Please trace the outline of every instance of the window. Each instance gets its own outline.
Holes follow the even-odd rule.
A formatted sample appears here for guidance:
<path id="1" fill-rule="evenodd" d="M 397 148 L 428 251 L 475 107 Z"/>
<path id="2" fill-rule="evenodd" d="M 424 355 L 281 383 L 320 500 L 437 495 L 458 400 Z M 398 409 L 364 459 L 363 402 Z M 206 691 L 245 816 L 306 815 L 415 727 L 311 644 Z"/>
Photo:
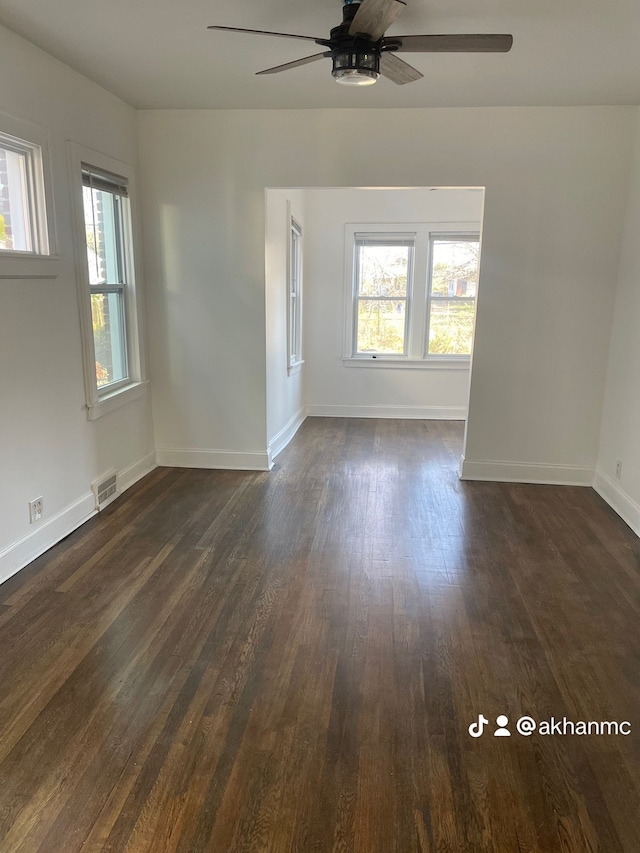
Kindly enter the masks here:
<path id="1" fill-rule="evenodd" d="M 303 362 L 302 357 L 302 229 L 293 217 L 290 217 L 289 267 L 288 274 L 289 291 L 288 310 L 288 365 L 289 371 L 300 366 Z"/>
<path id="2" fill-rule="evenodd" d="M 346 300 L 345 337 L 343 361 L 346 367 L 377 367 L 451 369 L 467 369 L 470 356 L 474 327 L 479 258 L 479 222 L 435 223 L 345 225 L 345 286 Z"/>
<path id="3" fill-rule="evenodd" d="M 405 355 L 407 351 L 407 333 L 410 310 L 411 280 L 413 269 L 413 255 L 415 239 L 413 235 L 395 235 L 357 234 L 355 239 L 354 286 L 354 342 L 354 355 L 367 354 Z"/>
<path id="4" fill-rule="evenodd" d="M 126 179 L 100 172 L 85 165 L 82 172 L 84 218 L 95 362 L 95 375 L 98 394 L 129 381 L 127 350 L 125 290 L 127 282 L 128 229 L 127 225 L 128 205 L 128 185 Z"/>
<path id="5" fill-rule="evenodd" d="M 47 132 L 39 126 L 0 112 L 0 279 L 39 279 L 54 278 L 58 275 L 59 258 L 55 255 L 56 243 Z"/>
<path id="6" fill-rule="evenodd" d="M 143 368 L 141 352 L 133 225 L 133 171 L 127 165 L 69 142 L 75 205 L 77 266 L 88 417 L 94 419 L 144 392 Z"/>
<path id="7" fill-rule="evenodd" d="M 46 213 L 42 205 L 43 193 L 42 167 L 41 150 L 39 146 L 17 138 L 0 133 L 0 252 L 19 252 L 41 255 L 48 255 L 48 239 L 46 227 Z"/>
<path id="8" fill-rule="evenodd" d="M 428 304 L 428 337 L 427 356 L 470 357 L 473 335 L 479 264 L 479 235 L 432 234 L 430 240 L 430 253 Z"/>

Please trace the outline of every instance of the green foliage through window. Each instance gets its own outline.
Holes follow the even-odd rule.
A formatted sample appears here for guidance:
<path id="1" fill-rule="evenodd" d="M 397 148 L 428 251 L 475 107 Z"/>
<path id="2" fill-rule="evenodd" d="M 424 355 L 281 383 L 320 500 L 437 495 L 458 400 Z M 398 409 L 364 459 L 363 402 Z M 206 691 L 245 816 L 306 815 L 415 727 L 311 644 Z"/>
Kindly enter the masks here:
<path id="1" fill-rule="evenodd" d="M 431 238 L 431 269 L 430 284 L 428 350 L 428 355 L 471 355 L 479 265 L 479 241 L 477 237 L 447 236 Z"/>
<path id="2" fill-rule="evenodd" d="M 401 355 L 406 351 L 406 327 L 412 245 L 407 241 L 360 240 L 357 244 L 357 299 L 356 352 L 361 353 Z"/>

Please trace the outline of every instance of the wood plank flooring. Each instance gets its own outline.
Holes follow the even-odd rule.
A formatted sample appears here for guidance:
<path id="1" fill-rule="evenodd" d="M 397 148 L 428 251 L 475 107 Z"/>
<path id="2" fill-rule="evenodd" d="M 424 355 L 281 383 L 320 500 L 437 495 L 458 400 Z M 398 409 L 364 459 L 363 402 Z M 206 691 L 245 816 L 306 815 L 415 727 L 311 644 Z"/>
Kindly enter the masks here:
<path id="1" fill-rule="evenodd" d="M 463 425 L 443 422 L 319 419 L 308 419 L 270 474 L 157 468 L 102 513 L 0 588 L 0 850 L 50 853 L 84 851 L 255 853 L 638 853 L 640 847 L 640 542 L 591 489 L 459 482 L 456 475 Z M 631 735 L 518 735 L 514 724 L 523 714 L 541 720 L 631 721 Z M 482 714 L 491 722 L 482 737 L 471 738 L 467 728 Z M 511 737 L 492 737 L 500 713 L 508 716 Z"/>

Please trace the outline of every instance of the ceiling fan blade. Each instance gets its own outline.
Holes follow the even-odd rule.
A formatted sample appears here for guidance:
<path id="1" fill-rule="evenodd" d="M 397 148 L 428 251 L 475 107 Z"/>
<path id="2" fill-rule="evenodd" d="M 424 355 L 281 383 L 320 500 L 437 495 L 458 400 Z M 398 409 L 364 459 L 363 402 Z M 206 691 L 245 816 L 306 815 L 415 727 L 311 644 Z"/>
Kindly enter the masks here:
<path id="1" fill-rule="evenodd" d="M 230 27 L 213 25 L 208 27 L 208 29 L 227 31 L 239 33 L 256 34 L 272 36 L 286 38 L 308 40 L 320 43 L 324 43 L 324 40 L 309 36 L 298 35 L 265 31 Z"/>
<path id="2" fill-rule="evenodd" d="M 380 63 L 380 71 L 381 75 L 388 78 L 398 85 L 402 85 L 423 78 L 423 74 L 391 52 L 382 52 Z"/>
<path id="3" fill-rule="evenodd" d="M 257 76 L 277 73 L 308 64 L 330 55 L 330 52 L 326 52 L 317 54 L 304 58 L 277 66 L 258 72 L 257 71 Z"/>
<path id="4" fill-rule="evenodd" d="M 513 36 L 505 34 L 446 34 L 442 35 L 420 35 L 394 36 L 384 42 L 399 42 L 398 52 L 507 52 L 511 49 L 513 42 Z"/>
<path id="5" fill-rule="evenodd" d="M 349 31 L 349 35 L 367 34 L 374 41 L 378 41 L 386 31 L 406 5 L 405 0 L 363 0 L 352 21 Z"/>

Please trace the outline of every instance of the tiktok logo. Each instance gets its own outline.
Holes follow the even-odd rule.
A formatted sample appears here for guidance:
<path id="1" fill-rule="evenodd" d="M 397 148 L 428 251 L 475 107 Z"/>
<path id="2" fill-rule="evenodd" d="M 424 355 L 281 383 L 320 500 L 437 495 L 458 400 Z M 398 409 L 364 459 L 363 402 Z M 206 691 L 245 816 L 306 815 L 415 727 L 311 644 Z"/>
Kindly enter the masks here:
<path id="1" fill-rule="evenodd" d="M 478 738 L 482 736 L 485 726 L 489 724 L 489 720 L 481 714 L 478 716 L 478 722 L 470 725 L 468 730 L 471 737 Z M 494 737 L 510 737 L 511 734 L 506 727 L 509 721 L 507 716 L 501 714 L 496 719 L 497 728 L 494 733 Z"/>
<path id="2" fill-rule="evenodd" d="M 478 722 L 470 725 L 468 730 L 471 737 L 478 738 L 482 736 L 484 730 L 484 726 L 489 724 L 489 720 L 481 714 L 480 714 L 478 718 Z"/>

